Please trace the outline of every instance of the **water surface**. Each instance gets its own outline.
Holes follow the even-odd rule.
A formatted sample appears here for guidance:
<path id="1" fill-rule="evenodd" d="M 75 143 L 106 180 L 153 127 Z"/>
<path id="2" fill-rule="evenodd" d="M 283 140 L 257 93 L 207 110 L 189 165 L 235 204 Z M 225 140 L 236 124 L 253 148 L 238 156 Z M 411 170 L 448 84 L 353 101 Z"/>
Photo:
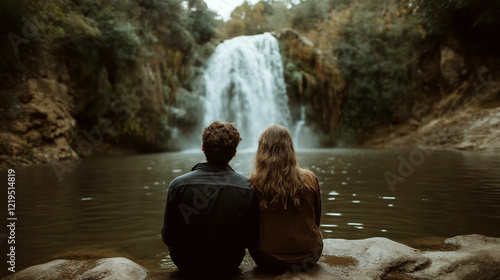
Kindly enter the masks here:
<path id="1" fill-rule="evenodd" d="M 321 228 L 325 238 L 339 238 L 354 239 L 382 236 L 398 241 L 422 237 L 438 236 L 449 237 L 462 234 L 477 233 L 500 238 L 500 156 L 492 154 L 438 151 L 424 158 L 422 164 L 403 182 L 399 182 L 391 189 L 385 181 L 384 173 L 388 171 L 398 175 L 399 156 L 408 160 L 411 151 L 348 149 L 325 149 L 298 152 L 301 165 L 315 172 L 319 178 L 322 195 L 322 213 Z M 70 173 L 63 174 L 63 181 L 59 182 L 51 166 L 46 165 L 17 169 L 17 213 L 18 221 L 16 230 L 17 270 L 42 262 L 55 255 L 84 248 L 112 250 L 128 256 L 138 263 L 154 269 L 169 269 L 174 267 L 169 258 L 167 247 L 161 242 L 160 233 L 168 184 L 174 178 L 190 170 L 196 163 L 204 160 L 201 150 L 194 152 L 172 153 L 86 159 Z M 230 165 L 237 171 L 248 175 L 253 159 L 253 152 L 239 152 Z"/>

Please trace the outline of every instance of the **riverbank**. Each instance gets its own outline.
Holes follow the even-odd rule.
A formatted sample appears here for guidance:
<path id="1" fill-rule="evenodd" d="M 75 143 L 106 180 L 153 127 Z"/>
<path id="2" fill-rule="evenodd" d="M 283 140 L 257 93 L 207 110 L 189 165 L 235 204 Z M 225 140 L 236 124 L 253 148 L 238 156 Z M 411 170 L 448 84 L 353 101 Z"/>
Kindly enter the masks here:
<path id="1" fill-rule="evenodd" d="M 391 280 L 400 279 L 404 280 L 413 279 L 498 279 L 500 275 L 500 267 L 496 264 L 500 263 L 500 238 L 487 237 L 481 235 L 474 234 L 447 238 L 424 238 L 412 241 L 405 245 L 386 238 L 377 237 L 357 240 L 335 239 L 325 239 L 323 255 L 317 266 L 313 267 L 305 262 L 303 269 L 307 272 L 296 273 L 271 274 L 258 270 L 248 254 L 240 266 L 239 272 L 231 279 L 298 279 L 356 279 L 376 279 Z M 67 255 L 43 264 L 32 266 L 14 274 L 3 278 L 4 280 L 23 279 L 108 279 L 133 280 L 146 279 L 150 280 L 163 279 L 184 279 L 177 270 L 158 271 L 144 267 L 126 258 L 118 256 L 97 256 L 87 255 L 83 256 L 73 255 Z"/>
<path id="2" fill-rule="evenodd" d="M 493 152 L 500 151 L 500 109 L 499 104 L 494 102 L 490 102 L 477 106 L 472 105 L 459 107 L 456 109 L 450 109 L 438 117 L 429 116 L 420 121 L 413 119 L 402 125 L 396 126 L 387 126 L 376 129 L 371 138 L 364 142 L 363 146 L 375 148 L 391 148 L 404 149 L 421 148 L 437 150 L 455 150 L 478 151 Z M 449 98 L 435 104 L 436 111 L 443 111 L 445 106 L 452 107 L 456 101 Z"/>

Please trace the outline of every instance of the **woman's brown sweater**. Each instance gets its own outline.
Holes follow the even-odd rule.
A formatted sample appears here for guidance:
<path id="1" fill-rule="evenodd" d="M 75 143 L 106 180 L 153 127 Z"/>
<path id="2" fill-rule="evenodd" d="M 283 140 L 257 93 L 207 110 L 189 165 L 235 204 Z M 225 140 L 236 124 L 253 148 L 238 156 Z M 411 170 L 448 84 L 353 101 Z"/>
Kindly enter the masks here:
<path id="1" fill-rule="evenodd" d="M 300 264 L 309 265 L 305 262 L 314 263 L 320 258 L 323 247 L 323 240 L 321 232 L 319 228 L 321 213 L 321 199 L 318 181 L 315 175 L 309 171 L 305 171 L 305 184 L 308 186 L 303 193 L 300 208 L 292 207 L 278 207 L 274 208 L 260 209 L 260 229 L 259 242 L 256 250 L 250 252 L 259 266 L 275 266 L 276 263 L 286 265 Z"/>

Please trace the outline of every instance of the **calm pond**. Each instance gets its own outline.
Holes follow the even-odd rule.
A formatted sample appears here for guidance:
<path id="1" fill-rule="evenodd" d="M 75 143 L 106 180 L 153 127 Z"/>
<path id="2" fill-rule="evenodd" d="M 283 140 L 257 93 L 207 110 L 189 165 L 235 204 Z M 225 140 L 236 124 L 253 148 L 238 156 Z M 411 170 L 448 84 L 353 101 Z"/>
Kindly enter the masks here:
<path id="1" fill-rule="evenodd" d="M 355 239 L 379 236 L 399 241 L 422 237 L 438 236 L 449 237 L 464 234 L 476 233 L 500 238 L 500 154 L 437 151 L 422 158 L 415 157 L 410 160 L 423 164 L 415 167 L 411 175 L 397 181 L 391 189 L 383 175 L 389 172 L 397 175 L 402 159 L 409 160 L 411 150 L 323 149 L 298 151 L 301 166 L 314 171 L 320 180 L 322 196 L 322 214 L 321 227 L 324 238 L 336 238 Z M 168 256 L 168 249 L 161 241 L 160 234 L 168 185 L 173 178 L 189 171 L 197 162 L 205 161 L 201 151 L 86 159 L 70 173 L 63 174 L 63 181 L 59 181 L 50 165 L 35 166 L 16 170 L 17 185 L 16 270 L 45 261 L 52 256 L 79 249 L 110 250 L 119 252 L 139 263 L 153 269 L 169 269 L 174 267 Z M 236 171 L 248 175 L 254 154 L 248 151 L 238 153 L 230 164 Z"/>

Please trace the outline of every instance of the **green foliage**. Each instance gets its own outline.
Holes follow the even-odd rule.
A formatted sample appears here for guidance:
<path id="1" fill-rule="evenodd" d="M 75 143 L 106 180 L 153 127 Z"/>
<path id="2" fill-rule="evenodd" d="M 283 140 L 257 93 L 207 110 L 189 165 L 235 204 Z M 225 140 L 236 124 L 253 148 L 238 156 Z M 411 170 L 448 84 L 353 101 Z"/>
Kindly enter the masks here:
<path id="1" fill-rule="evenodd" d="M 144 8 L 144 12 L 141 16 L 141 20 L 146 22 L 147 21 L 153 25 L 153 29 L 160 29 L 164 28 L 168 30 L 169 25 L 174 22 L 176 22 L 182 25 L 186 25 L 186 11 L 181 7 L 182 0 L 145 0 L 139 2 L 139 5 Z"/>
<path id="2" fill-rule="evenodd" d="M 197 9 L 190 12 L 189 16 L 190 20 L 189 30 L 190 30 L 197 44 L 204 44 L 208 42 L 215 36 L 214 25 L 214 18 L 216 14 L 211 11 L 207 9 Z"/>
<path id="3" fill-rule="evenodd" d="M 28 49 L 32 51 L 36 49 L 49 49 L 53 43 L 65 35 L 60 25 L 67 19 L 66 10 L 66 3 L 62 1 L 49 0 L 43 1 L 27 0 L 11 1 L 0 1 L 0 35 L 6 40 L 1 43 L 9 43 L 11 49 L 16 49 L 14 54 L 18 54 L 19 50 L 24 51 Z"/>
<path id="4" fill-rule="evenodd" d="M 190 27 L 190 20 L 188 16 L 188 12 L 181 5 L 183 1 L 179 0 L 145 0 L 138 3 L 143 11 L 139 17 L 140 24 L 144 26 L 143 31 L 145 33 L 151 32 L 159 41 L 162 45 L 185 52 L 189 52 L 195 44 L 193 36 L 189 31 Z"/>
<path id="5" fill-rule="evenodd" d="M 25 15 L 23 7 L 19 1 L 0 1 L 0 16 L 1 20 L 0 22 L 2 29 L 0 30 L 1 34 L 7 36 L 8 32 L 13 32 L 21 34 L 21 30 L 23 25 L 22 18 Z"/>
<path id="6" fill-rule="evenodd" d="M 14 52 L 8 41 L 3 40 L 0 47 L 3 57 L 8 56 L 9 71 L 2 71 L 0 81 L 10 85 L 27 77 L 39 77 L 38 69 L 55 76 L 69 77 L 71 83 L 66 85 L 75 97 L 78 113 L 75 117 L 79 127 L 90 129 L 104 118 L 112 120 L 114 128 L 106 139 L 141 147 L 165 147 L 174 126 L 172 115 L 167 113 L 165 108 L 178 103 L 176 93 L 182 84 L 195 94 L 189 99 L 198 100 L 199 84 L 193 81 L 200 78 L 197 69 L 201 69 L 203 61 L 213 52 L 214 46 L 211 41 L 214 37 L 214 13 L 208 9 L 203 0 L 188 0 L 186 9 L 182 0 L 34 0 L 9 1 L 0 2 L 0 15 L 2 19 L 1 34 L 5 39 L 9 31 L 25 37 L 19 45 L 19 55 L 6 55 Z M 6 118 L 14 118 L 21 113 L 15 97 L 8 92 L 0 96 L 0 113 Z M 136 91 L 150 79 L 157 82 L 142 93 Z M 193 126 L 197 119 L 188 117 L 181 122 L 187 126 Z M 40 56 L 57 66 L 36 64 Z M 32 36 L 27 37 L 24 33 L 28 21 Z M 200 105 L 194 101 L 181 106 L 189 108 Z M 11 71 L 15 62 L 19 72 Z M 179 95 L 182 100 L 188 97 Z M 144 98 L 136 98 L 142 94 Z"/>
<path id="7" fill-rule="evenodd" d="M 395 104 L 409 94 L 415 80 L 416 57 L 424 32 L 431 40 L 440 40 L 446 32 L 465 33 L 462 41 L 491 46 L 497 53 L 500 46 L 498 34 L 500 27 L 500 0 L 494 0 L 373 0 L 354 3 L 347 0 L 321 0 L 283 1 L 263 0 L 251 5 L 246 1 L 233 11 L 231 20 L 225 24 L 214 20 L 215 15 L 202 0 L 43 0 L 22 0 L 0 2 L 1 32 L 4 40 L 9 31 L 24 36 L 23 31 L 27 24 L 34 26 L 34 34 L 19 46 L 21 51 L 18 56 L 11 56 L 12 48 L 5 39 L 0 48 L 7 65 L 19 64 L 14 72 L 3 66 L 0 82 L 11 84 L 31 75 L 27 57 L 37 58 L 46 51 L 62 60 L 55 63 L 66 63 L 76 87 L 83 92 L 87 106 L 77 118 L 82 125 L 93 124 L 103 117 L 112 117 L 111 103 L 115 100 L 129 100 L 129 111 L 132 117 L 115 125 L 117 129 L 112 135 L 118 141 L 146 142 L 166 138 L 177 121 L 184 126 L 194 126 L 197 121 L 200 70 L 215 48 L 214 39 L 256 34 L 291 27 L 301 30 L 301 34 L 310 37 L 325 56 L 337 58 L 336 65 L 325 66 L 324 61 L 312 61 L 309 53 L 297 53 L 285 62 L 285 78 L 298 93 L 297 100 L 316 98 L 317 106 L 326 106 L 325 96 L 331 94 L 321 89 L 325 82 L 337 83 L 336 76 L 345 80 L 347 91 L 345 100 L 340 101 L 342 116 L 339 132 L 347 138 L 355 138 L 359 131 L 376 123 L 392 121 Z M 159 93 L 162 99 L 147 98 L 141 102 L 133 99 L 132 89 L 152 75 L 160 80 Z M 14 118 L 21 113 L 15 98 L 8 93 L 2 93 L 0 103 L 3 116 Z M 174 109 L 183 108 L 188 113 L 182 118 L 171 113 L 158 111 L 161 106 Z M 347 11 L 348 18 L 333 16 L 337 11 Z M 155 133 L 146 128 L 159 127 Z M 327 68 L 331 70 L 327 75 L 323 72 Z M 151 111 L 159 113 L 152 118 Z M 151 109 L 159 101 L 161 105 Z"/>
<path id="8" fill-rule="evenodd" d="M 290 13 L 283 1 L 265 1 L 260 1 L 253 5 L 250 5 L 246 0 L 232 11 L 230 20 L 224 24 L 224 34 L 222 36 L 226 38 L 230 38 L 243 35 L 253 35 L 277 30 L 281 28 L 289 26 Z"/>
<path id="9" fill-rule="evenodd" d="M 80 78 L 96 74 L 95 67 L 99 67 L 101 65 L 101 61 L 99 53 L 100 51 L 100 42 L 102 39 L 102 34 L 95 20 L 73 12 L 70 15 L 65 25 L 63 26 L 65 35 L 61 44 L 60 48 L 70 56 L 71 56 L 75 64 L 79 64 L 78 72 L 81 73 Z"/>
<path id="10" fill-rule="evenodd" d="M 263 12 L 264 18 L 265 16 L 265 21 L 262 25 L 262 30 L 267 31 L 274 31 L 289 25 L 291 14 L 289 10 L 286 6 L 284 2 L 280 1 L 265 1 L 263 3 L 265 8 Z"/>
<path id="11" fill-rule="evenodd" d="M 325 19 L 328 15 L 329 10 L 328 10 L 326 1 L 320 1 L 311 0 L 302 2 L 298 5 L 293 7 L 294 15 L 292 19 L 292 27 L 298 29 L 303 30 L 314 29 L 317 22 Z"/>
<path id="12" fill-rule="evenodd" d="M 292 27 L 296 29 L 305 30 L 314 29 L 316 24 L 327 17 L 334 6 L 342 6 L 348 0 L 314 0 L 300 1 L 297 5 L 290 1 L 284 1 L 262 0 L 252 5 L 245 1 L 239 6 L 234 9 L 231 15 L 231 19 L 225 25 L 225 32 L 224 37 L 229 38 L 242 35 L 251 35 L 278 30 L 285 27 Z"/>
<path id="13" fill-rule="evenodd" d="M 15 119 L 20 115 L 22 111 L 15 93 L 12 89 L 7 91 L 1 91 L 0 94 L 0 117 L 1 121 L 11 121 Z"/>
<path id="14" fill-rule="evenodd" d="M 129 22 L 124 22 L 117 19 L 116 15 L 113 15 L 111 12 L 105 11 L 96 18 L 96 21 L 100 31 L 101 35 L 99 42 L 99 46 L 101 53 L 100 58 L 105 60 L 105 64 L 112 65 L 116 67 L 120 67 L 125 65 L 130 62 L 134 61 L 137 57 L 141 42 L 138 36 L 137 36 L 135 27 Z"/>
<path id="15" fill-rule="evenodd" d="M 20 0 L 23 7 L 24 15 L 22 19 L 23 23 L 23 31 L 22 35 L 29 39 L 31 43 L 37 43 L 38 47 L 45 49 L 50 49 L 53 43 L 64 37 L 64 31 L 62 27 L 68 19 L 67 13 L 68 9 L 67 3 L 64 1 L 48 0 L 44 1 L 26 0 Z M 29 36 L 28 33 L 32 33 Z"/>
<path id="16" fill-rule="evenodd" d="M 348 86 L 348 95 L 342 110 L 343 114 L 341 124 L 356 131 L 382 121 L 391 121 L 396 99 L 405 97 L 414 80 L 415 62 L 415 52 L 421 37 L 412 25 L 410 20 L 397 18 L 390 24 L 380 19 L 378 13 L 372 9 L 365 9 L 359 8 L 352 11 L 349 19 L 345 21 L 339 33 L 340 40 L 335 46 L 335 51 L 338 58 L 338 66 Z"/>
<path id="17" fill-rule="evenodd" d="M 445 1 L 443 0 L 437 1 L 417 0 L 415 1 L 410 1 L 412 7 L 414 11 L 420 18 L 421 23 L 428 32 L 430 36 L 440 36 L 449 28 L 457 27 L 466 31 L 490 25 L 495 26 L 497 31 L 500 26 L 500 19 L 498 16 L 500 13 L 500 1 L 496 0 L 453 0 Z M 495 36 L 496 34 L 491 33 L 490 35 Z"/>

